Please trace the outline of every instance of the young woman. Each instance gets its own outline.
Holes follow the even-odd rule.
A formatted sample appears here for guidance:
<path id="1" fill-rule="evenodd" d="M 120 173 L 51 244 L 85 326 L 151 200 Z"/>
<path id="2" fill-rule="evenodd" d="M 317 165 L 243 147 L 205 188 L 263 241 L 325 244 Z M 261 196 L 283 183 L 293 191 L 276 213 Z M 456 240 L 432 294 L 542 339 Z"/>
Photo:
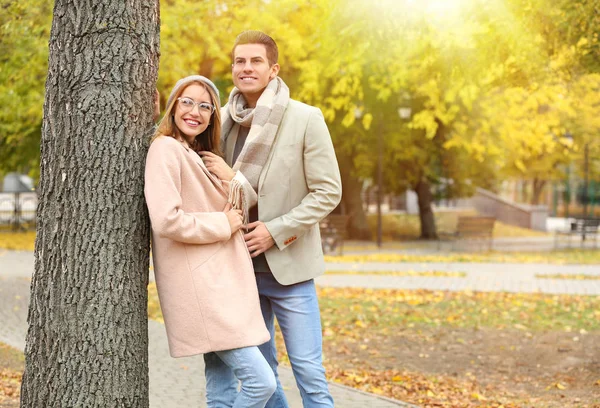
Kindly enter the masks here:
<path id="1" fill-rule="evenodd" d="M 148 152 L 145 174 L 145 194 L 151 222 L 154 272 L 168 338 L 170 352 L 173 357 L 188 356 L 201 353 L 205 354 L 207 381 L 213 391 L 207 395 L 208 407 L 264 407 L 276 386 L 273 372 L 256 346 L 266 342 L 270 337 L 262 317 L 252 263 L 241 232 L 243 201 L 252 202 L 257 197 L 243 197 L 241 185 L 248 183 L 242 175 L 231 172 L 231 180 L 221 180 L 208 170 L 199 153 L 209 156 L 210 167 L 217 165 L 226 166 L 220 158 L 220 122 L 218 90 L 212 82 L 204 77 L 196 75 L 181 79 L 174 87 L 167 102 L 166 112 L 159 125 Z M 221 359 L 230 368 L 229 372 L 212 372 L 212 367 L 223 366 L 209 363 L 213 359 Z M 242 384 L 240 393 L 231 388 L 230 378 L 233 374 Z"/>

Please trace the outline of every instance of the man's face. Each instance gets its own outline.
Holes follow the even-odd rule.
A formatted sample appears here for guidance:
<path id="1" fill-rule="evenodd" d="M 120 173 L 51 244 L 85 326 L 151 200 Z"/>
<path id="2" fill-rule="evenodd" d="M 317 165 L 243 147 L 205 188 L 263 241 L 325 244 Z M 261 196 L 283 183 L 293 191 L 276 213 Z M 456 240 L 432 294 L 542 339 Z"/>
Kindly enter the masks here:
<path id="1" fill-rule="evenodd" d="M 249 103 L 255 103 L 258 98 L 271 80 L 276 76 L 279 70 L 279 64 L 274 64 L 273 66 L 269 66 L 266 49 L 264 45 L 260 44 L 243 44 L 236 47 L 234 51 L 234 59 L 232 69 L 232 73 L 234 85 L 239 89 Z"/>

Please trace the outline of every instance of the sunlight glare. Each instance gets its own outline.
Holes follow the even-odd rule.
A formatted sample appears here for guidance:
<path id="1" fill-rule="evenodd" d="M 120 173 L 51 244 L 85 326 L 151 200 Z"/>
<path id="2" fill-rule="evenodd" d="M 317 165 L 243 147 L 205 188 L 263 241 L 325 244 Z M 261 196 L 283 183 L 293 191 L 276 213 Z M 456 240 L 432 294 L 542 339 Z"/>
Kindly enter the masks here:
<path id="1" fill-rule="evenodd" d="M 435 14 L 444 14 L 450 12 L 457 11 L 462 7 L 465 0 L 430 0 L 425 2 L 426 4 L 425 8 L 428 13 Z"/>
<path id="2" fill-rule="evenodd" d="M 449 14 L 457 15 L 466 3 L 473 0 L 405 0 L 399 1 L 395 0 L 395 6 L 409 10 L 418 10 L 433 17 L 443 17 Z"/>

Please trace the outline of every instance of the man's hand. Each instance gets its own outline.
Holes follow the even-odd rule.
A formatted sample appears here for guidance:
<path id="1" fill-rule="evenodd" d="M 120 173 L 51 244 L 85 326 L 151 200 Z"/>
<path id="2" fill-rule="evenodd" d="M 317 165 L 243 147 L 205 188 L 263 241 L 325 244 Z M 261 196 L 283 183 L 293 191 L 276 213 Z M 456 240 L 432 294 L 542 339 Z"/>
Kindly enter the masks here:
<path id="1" fill-rule="evenodd" d="M 217 155 L 211 152 L 203 151 L 199 153 L 202 158 L 204 163 L 209 171 L 217 176 L 220 180 L 231 181 L 235 175 L 235 173 L 227 164 L 224 159 Z"/>
<path id="2" fill-rule="evenodd" d="M 266 252 L 270 248 L 275 245 L 275 241 L 266 227 L 264 223 L 260 221 L 256 221 L 245 226 L 244 229 L 254 229 L 250 232 L 245 234 L 244 236 L 246 243 L 248 249 L 252 258 L 254 258 L 260 254 Z"/>

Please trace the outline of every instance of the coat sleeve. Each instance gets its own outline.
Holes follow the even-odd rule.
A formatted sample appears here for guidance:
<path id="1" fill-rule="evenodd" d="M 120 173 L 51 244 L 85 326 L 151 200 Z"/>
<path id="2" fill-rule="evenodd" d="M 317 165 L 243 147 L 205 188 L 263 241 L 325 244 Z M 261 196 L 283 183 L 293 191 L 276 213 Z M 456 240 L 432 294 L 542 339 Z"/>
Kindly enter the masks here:
<path id="1" fill-rule="evenodd" d="M 342 193 L 340 172 L 329 132 L 321 111 L 315 108 L 309 116 L 304 138 L 304 147 L 303 157 L 305 178 L 309 192 L 300 204 L 287 213 L 265 223 L 277 246 L 281 251 L 294 242 L 308 230 L 325 217 L 340 203 Z"/>
<path id="2" fill-rule="evenodd" d="M 201 212 L 187 213 L 182 209 L 181 186 L 181 155 L 179 146 L 168 141 L 157 139 L 151 144 L 147 157 L 145 171 L 145 195 L 153 231 L 160 236 L 180 242 L 192 244 L 206 244 L 228 240 L 232 234 L 226 214 L 222 212 Z"/>

